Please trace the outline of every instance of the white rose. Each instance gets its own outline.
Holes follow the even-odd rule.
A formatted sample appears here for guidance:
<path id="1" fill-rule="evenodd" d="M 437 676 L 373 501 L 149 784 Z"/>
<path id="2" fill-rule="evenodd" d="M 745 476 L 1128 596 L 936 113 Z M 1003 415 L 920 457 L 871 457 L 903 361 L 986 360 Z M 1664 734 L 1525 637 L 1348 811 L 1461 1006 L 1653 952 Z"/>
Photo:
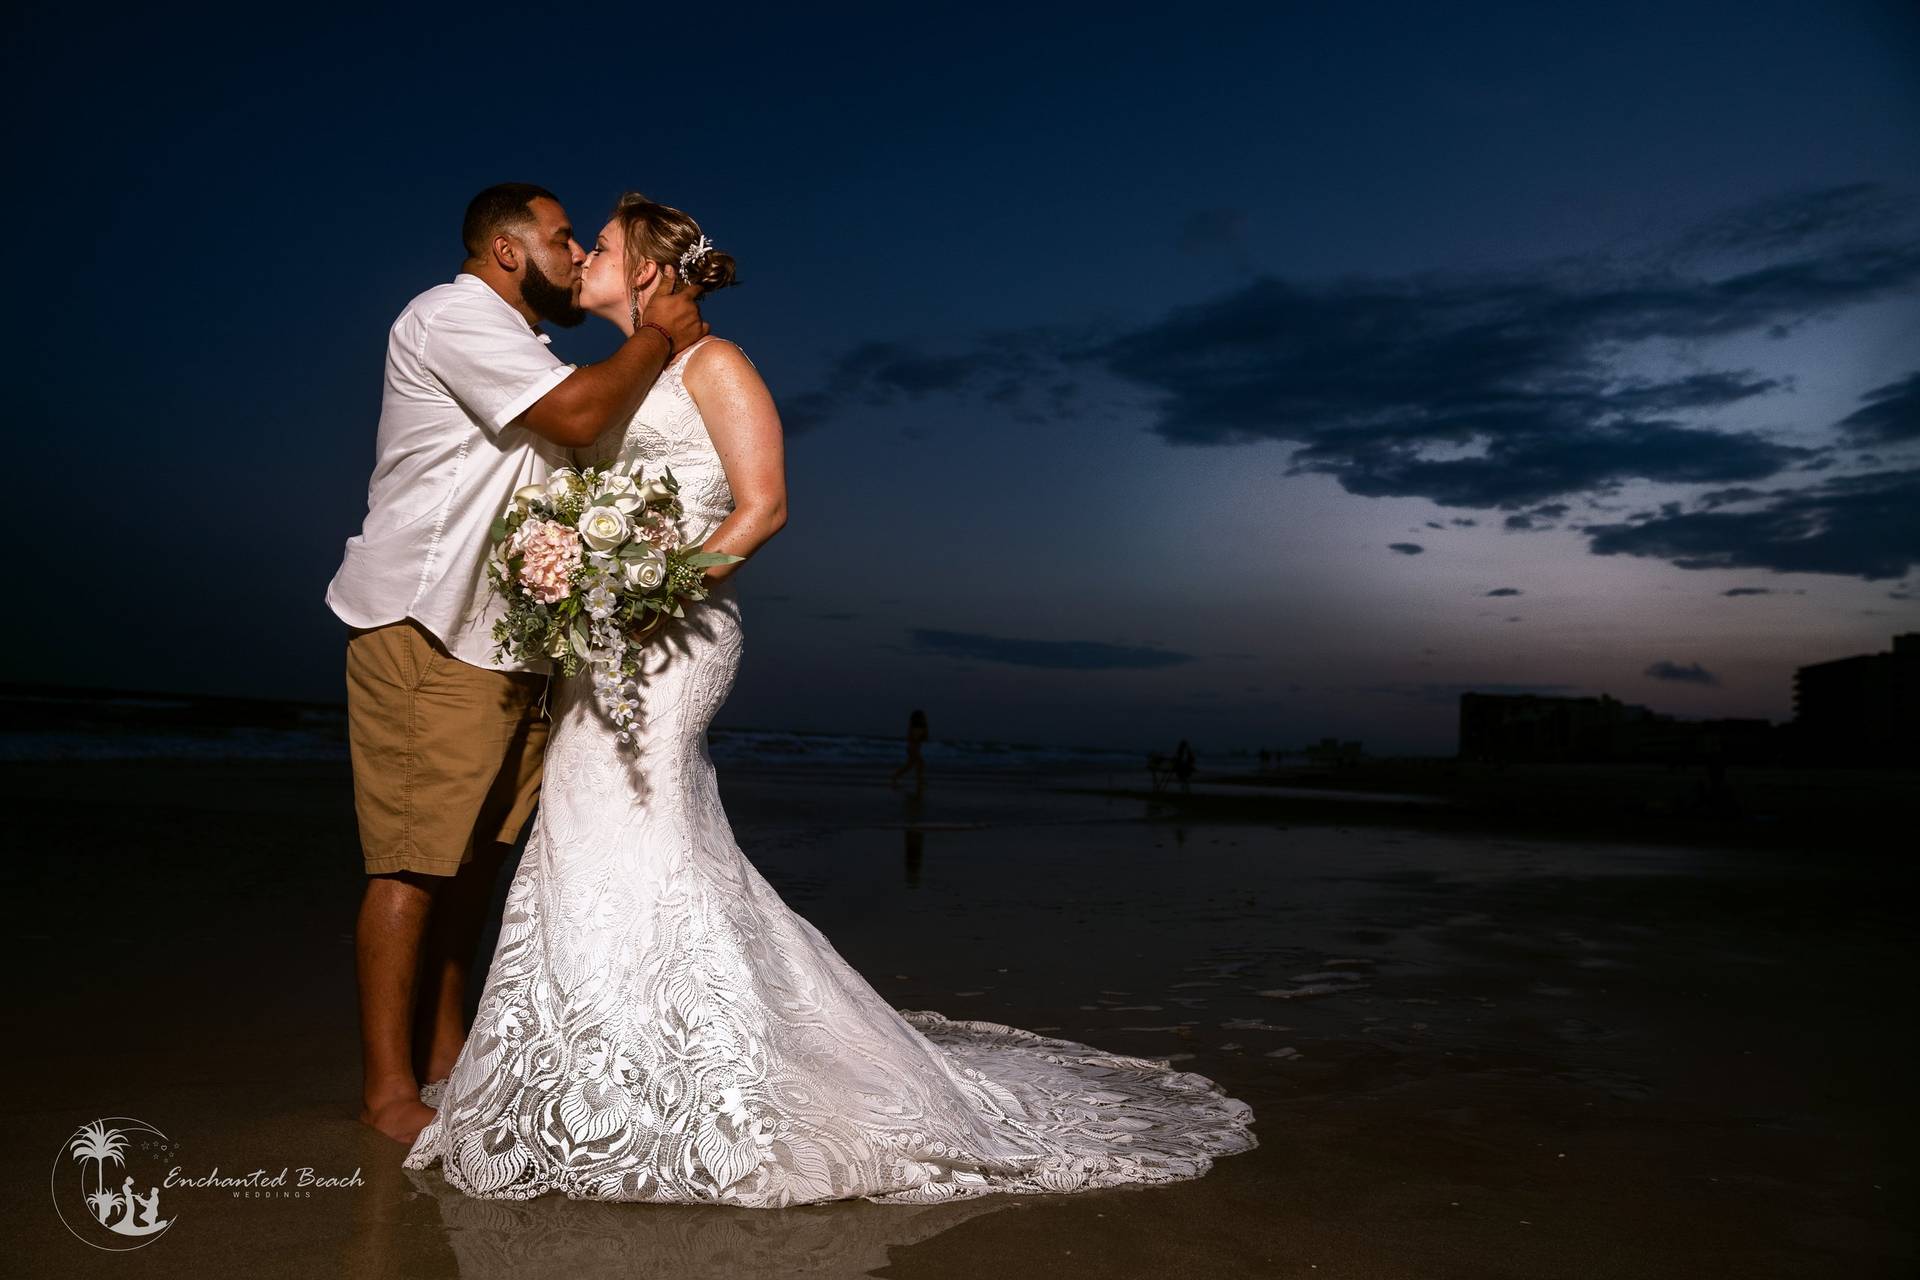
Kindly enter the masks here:
<path id="1" fill-rule="evenodd" d="M 576 527 L 584 542 L 591 548 L 598 551 L 607 551 L 617 547 L 629 538 L 631 525 L 626 514 L 612 507 L 596 506 L 587 509 Z"/>
<path id="2" fill-rule="evenodd" d="M 560 500 L 574 491 L 579 482 L 579 475 L 571 468 L 560 468 L 551 473 L 545 487 L 545 493 L 552 500 Z"/>
<path id="3" fill-rule="evenodd" d="M 644 481 L 637 490 L 643 502 L 651 503 L 674 497 L 674 492 L 661 477 Z"/>
<path id="4" fill-rule="evenodd" d="M 510 505 L 512 509 L 526 512 L 533 501 L 544 499 L 547 495 L 546 486 L 538 484 L 530 484 L 521 487 L 513 493 Z"/>
<path id="5" fill-rule="evenodd" d="M 664 557 L 655 551 L 643 556 L 622 560 L 622 569 L 626 583 L 629 587 L 645 591 L 650 591 L 660 586 L 666 578 L 667 568 Z"/>
<path id="6" fill-rule="evenodd" d="M 617 474 L 610 474 L 602 479 L 595 492 L 595 502 L 609 506 L 629 515 L 642 505 L 642 496 L 629 476 Z"/>

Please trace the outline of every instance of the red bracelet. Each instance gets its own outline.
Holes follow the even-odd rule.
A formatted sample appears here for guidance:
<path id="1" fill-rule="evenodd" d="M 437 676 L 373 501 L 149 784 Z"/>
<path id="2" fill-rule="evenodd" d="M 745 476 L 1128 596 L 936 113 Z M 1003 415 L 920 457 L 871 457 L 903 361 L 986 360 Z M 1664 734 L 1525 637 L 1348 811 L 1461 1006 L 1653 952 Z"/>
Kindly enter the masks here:
<path id="1" fill-rule="evenodd" d="M 667 329 L 656 322 L 642 321 L 638 328 L 651 328 L 661 333 L 668 346 L 668 360 L 670 363 L 674 356 L 676 344 Z"/>

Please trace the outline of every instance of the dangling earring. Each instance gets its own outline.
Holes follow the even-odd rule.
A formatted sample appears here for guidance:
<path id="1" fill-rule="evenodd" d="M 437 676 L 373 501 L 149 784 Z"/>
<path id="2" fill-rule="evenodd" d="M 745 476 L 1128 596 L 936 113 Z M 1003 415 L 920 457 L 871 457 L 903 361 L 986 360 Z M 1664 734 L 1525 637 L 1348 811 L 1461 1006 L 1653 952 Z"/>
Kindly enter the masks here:
<path id="1" fill-rule="evenodd" d="M 637 286 L 630 286 L 630 316 L 633 329 L 636 333 L 640 325 L 640 310 L 637 299 L 638 291 Z"/>

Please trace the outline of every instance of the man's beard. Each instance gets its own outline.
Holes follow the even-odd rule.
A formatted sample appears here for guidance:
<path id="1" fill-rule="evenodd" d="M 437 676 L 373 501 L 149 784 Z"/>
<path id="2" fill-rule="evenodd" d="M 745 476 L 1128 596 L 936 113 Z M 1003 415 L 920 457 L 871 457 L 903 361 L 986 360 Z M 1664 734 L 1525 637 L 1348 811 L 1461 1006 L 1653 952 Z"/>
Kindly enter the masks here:
<path id="1" fill-rule="evenodd" d="M 561 327 L 574 327 L 583 322 L 587 313 L 575 303 L 570 287 L 557 285 L 543 273 L 537 263 L 528 257 L 525 266 L 521 289 L 523 299 L 541 319 Z"/>

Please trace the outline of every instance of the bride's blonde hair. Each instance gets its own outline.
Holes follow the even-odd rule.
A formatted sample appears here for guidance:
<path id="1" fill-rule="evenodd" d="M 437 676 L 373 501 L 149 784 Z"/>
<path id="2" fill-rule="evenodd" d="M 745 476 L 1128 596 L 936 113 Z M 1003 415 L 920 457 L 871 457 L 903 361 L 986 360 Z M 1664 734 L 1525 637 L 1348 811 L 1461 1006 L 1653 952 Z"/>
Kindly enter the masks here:
<path id="1" fill-rule="evenodd" d="M 703 295 L 736 283 L 734 257 L 712 248 L 682 269 L 680 258 L 703 236 L 699 224 L 684 211 L 653 201 L 638 192 L 628 192 L 621 197 L 610 216 L 620 221 L 624 231 L 626 264 L 630 276 L 642 260 L 651 260 L 674 269 L 675 277 L 672 292 L 677 292 L 683 282 L 698 287 Z"/>

